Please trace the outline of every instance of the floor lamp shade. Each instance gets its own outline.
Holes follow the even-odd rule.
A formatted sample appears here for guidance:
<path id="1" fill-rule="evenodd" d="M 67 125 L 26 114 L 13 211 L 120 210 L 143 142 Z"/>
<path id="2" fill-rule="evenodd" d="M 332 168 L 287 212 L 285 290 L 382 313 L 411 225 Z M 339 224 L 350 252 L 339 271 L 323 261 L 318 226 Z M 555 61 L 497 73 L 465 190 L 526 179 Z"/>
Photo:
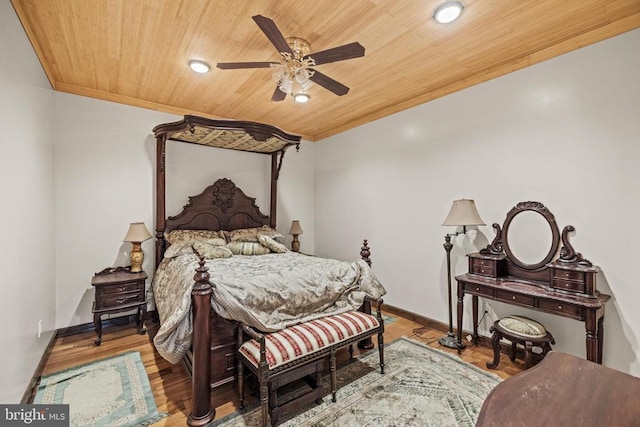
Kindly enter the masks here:
<path id="1" fill-rule="evenodd" d="M 480 217 L 473 199 L 461 199 L 454 201 L 449 212 L 442 225 L 445 226 L 456 226 L 479 225 L 486 225 Z"/>
<path id="2" fill-rule="evenodd" d="M 132 249 L 130 254 L 131 268 L 131 273 L 142 271 L 142 266 L 144 258 L 144 254 L 141 248 L 141 243 L 151 238 L 152 236 L 147 229 L 143 222 L 137 222 L 135 223 L 131 223 L 128 231 L 123 241 L 132 243 Z"/>

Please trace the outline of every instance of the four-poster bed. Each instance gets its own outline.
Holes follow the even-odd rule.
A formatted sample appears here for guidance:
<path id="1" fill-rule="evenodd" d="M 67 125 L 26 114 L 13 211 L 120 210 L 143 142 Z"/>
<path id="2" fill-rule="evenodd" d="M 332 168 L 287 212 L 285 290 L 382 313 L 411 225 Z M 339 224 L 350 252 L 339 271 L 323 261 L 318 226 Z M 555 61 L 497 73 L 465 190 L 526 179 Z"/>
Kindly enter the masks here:
<path id="1" fill-rule="evenodd" d="M 162 260 L 172 241 L 167 238 L 177 231 L 211 231 L 204 243 L 231 237 L 236 233 L 254 232 L 253 237 L 262 237 L 265 232 L 276 236 L 277 182 L 285 151 L 293 145 L 299 146 L 300 137 L 288 134 L 272 126 L 249 122 L 212 120 L 186 115 L 183 121 L 159 125 L 153 129 L 157 142 L 156 207 L 156 276 L 154 280 L 154 295 L 162 326 L 154 341 L 161 354 L 170 361 L 175 356 L 169 352 L 177 348 L 176 354 L 181 358 L 186 346 L 192 347 L 183 358 L 192 377 L 193 405 L 188 421 L 189 425 L 205 425 L 214 418 L 215 413 L 210 404 L 210 389 L 234 380 L 236 367 L 237 321 L 245 322 L 270 316 L 249 311 L 247 300 L 258 300 L 257 305 L 261 305 L 260 294 L 249 299 L 240 289 L 238 301 L 234 302 L 233 291 L 224 295 L 220 282 L 226 281 L 230 288 L 243 286 L 232 283 L 236 278 L 229 278 L 237 262 L 243 262 L 263 276 L 268 269 L 283 271 L 298 269 L 292 277 L 300 273 L 300 268 L 319 269 L 314 265 L 325 261 L 319 258 L 290 253 L 262 255 L 258 257 L 233 256 L 233 268 L 231 259 L 210 261 L 193 248 L 200 261 L 191 253 Z M 200 194 L 189 198 L 189 202 L 178 215 L 167 218 L 165 207 L 165 149 L 167 140 L 172 140 L 271 155 L 270 206 L 269 215 L 264 215 L 256 205 L 254 198 L 249 197 L 229 179 L 219 179 Z M 349 300 L 335 300 L 335 306 L 310 311 L 295 314 L 292 319 L 289 312 L 282 314 L 286 325 L 334 313 L 330 310 L 347 310 L 350 303 L 370 314 L 370 304 L 364 297 L 378 299 L 385 291 L 369 272 L 367 264 L 369 253 L 366 241 L 361 253 L 362 259 L 345 270 L 344 265 L 336 265 L 348 289 L 335 297 Z M 189 287 L 191 314 L 184 323 L 185 309 L 171 301 L 172 293 L 180 292 L 180 287 Z M 278 330 L 282 328 L 277 317 L 274 323 L 266 322 L 248 325 L 264 331 Z M 187 272 L 192 279 L 176 279 L 175 272 L 179 268 Z M 272 259 L 285 263 L 276 267 L 266 264 Z M 370 337 L 360 345 L 369 348 L 373 346 Z M 169 264 L 182 267 L 171 270 L 165 268 Z M 155 287 L 173 282 L 172 288 Z M 177 330 L 181 335 L 176 339 L 174 335 Z M 247 281 L 254 282 L 253 278 L 247 276 Z M 240 283 L 246 276 L 240 276 Z M 326 273 L 333 277 L 336 273 Z M 267 308 L 269 315 L 273 309 Z"/>

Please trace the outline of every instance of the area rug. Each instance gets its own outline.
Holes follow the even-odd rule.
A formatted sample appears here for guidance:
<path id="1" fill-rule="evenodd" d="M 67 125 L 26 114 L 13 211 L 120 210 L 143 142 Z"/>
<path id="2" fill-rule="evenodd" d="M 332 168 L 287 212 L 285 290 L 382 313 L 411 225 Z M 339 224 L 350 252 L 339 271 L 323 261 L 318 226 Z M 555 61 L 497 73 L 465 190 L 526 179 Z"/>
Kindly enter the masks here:
<path id="1" fill-rule="evenodd" d="M 42 376 L 33 404 L 69 404 L 71 426 L 146 426 L 168 415 L 158 412 L 143 363 L 138 352 L 128 352 L 119 355 Z"/>
<path id="2" fill-rule="evenodd" d="M 337 371 L 338 387 L 337 402 L 332 404 L 330 395 L 325 397 L 322 404 L 303 407 L 297 414 L 282 420 L 283 427 L 372 426 L 433 426 L 441 427 L 450 426 L 473 427 L 483 402 L 490 391 L 501 381 L 499 377 L 462 361 L 457 357 L 403 337 L 385 346 L 385 375 L 380 375 L 378 353 L 375 349 Z M 260 410 L 256 404 L 242 412 L 238 412 L 213 422 L 209 427 L 247 427 L 260 425 Z M 329 389 L 328 378 L 324 378 L 323 387 Z"/>

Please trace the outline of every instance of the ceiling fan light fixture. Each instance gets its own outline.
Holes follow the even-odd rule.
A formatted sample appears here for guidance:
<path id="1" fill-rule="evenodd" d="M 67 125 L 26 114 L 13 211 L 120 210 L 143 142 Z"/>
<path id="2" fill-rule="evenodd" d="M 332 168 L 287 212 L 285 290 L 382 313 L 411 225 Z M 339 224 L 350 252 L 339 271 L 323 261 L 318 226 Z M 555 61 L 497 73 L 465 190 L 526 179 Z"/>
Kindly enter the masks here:
<path id="1" fill-rule="evenodd" d="M 298 92 L 300 93 L 296 93 L 293 97 L 294 100 L 299 103 L 305 103 L 309 101 L 310 100 L 310 96 L 307 94 L 303 92 Z"/>
<path id="2" fill-rule="evenodd" d="M 210 66 L 206 62 L 199 60 L 190 60 L 188 64 L 189 64 L 189 66 L 194 72 L 202 74 L 206 73 L 210 70 Z"/>
<path id="3" fill-rule="evenodd" d="M 436 8 L 433 14 L 433 19 L 442 24 L 450 23 L 456 20 L 461 14 L 464 8 L 464 6 L 461 2 L 457 1 L 447 1 Z"/>

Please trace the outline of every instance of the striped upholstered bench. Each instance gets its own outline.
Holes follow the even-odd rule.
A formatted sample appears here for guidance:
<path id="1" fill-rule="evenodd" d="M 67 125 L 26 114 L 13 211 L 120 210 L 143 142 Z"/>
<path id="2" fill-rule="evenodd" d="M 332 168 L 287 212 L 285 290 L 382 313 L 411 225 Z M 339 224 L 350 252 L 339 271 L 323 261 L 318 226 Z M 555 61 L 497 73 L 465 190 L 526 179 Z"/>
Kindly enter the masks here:
<path id="1" fill-rule="evenodd" d="M 354 311 L 326 317 L 298 324 L 277 332 L 262 334 L 245 325 L 240 325 L 238 341 L 238 382 L 240 409 L 244 407 L 244 366 L 256 375 L 260 386 L 260 399 L 262 414 L 262 427 L 267 426 L 267 416 L 270 416 L 272 426 L 276 426 L 281 416 L 313 400 L 319 403 L 322 397 L 321 379 L 324 357 L 329 355 L 332 402 L 336 401 L 337 384 L 336 377 L 336 351 L 340 348 L 348 346 L 353 357 L 352 344 L 377 334 L 381 373 L 384 373 L 384 348 L 383 337 L 384 327 L 380 307 L 382 300 L 374 300 L 377 304 L 377 317 L 358 311 Z M 278 387 L 311 375 L 310 390 L 285 402 L 278 402 Z M 252 338 L 244 342 L 244 334 Z"/>

